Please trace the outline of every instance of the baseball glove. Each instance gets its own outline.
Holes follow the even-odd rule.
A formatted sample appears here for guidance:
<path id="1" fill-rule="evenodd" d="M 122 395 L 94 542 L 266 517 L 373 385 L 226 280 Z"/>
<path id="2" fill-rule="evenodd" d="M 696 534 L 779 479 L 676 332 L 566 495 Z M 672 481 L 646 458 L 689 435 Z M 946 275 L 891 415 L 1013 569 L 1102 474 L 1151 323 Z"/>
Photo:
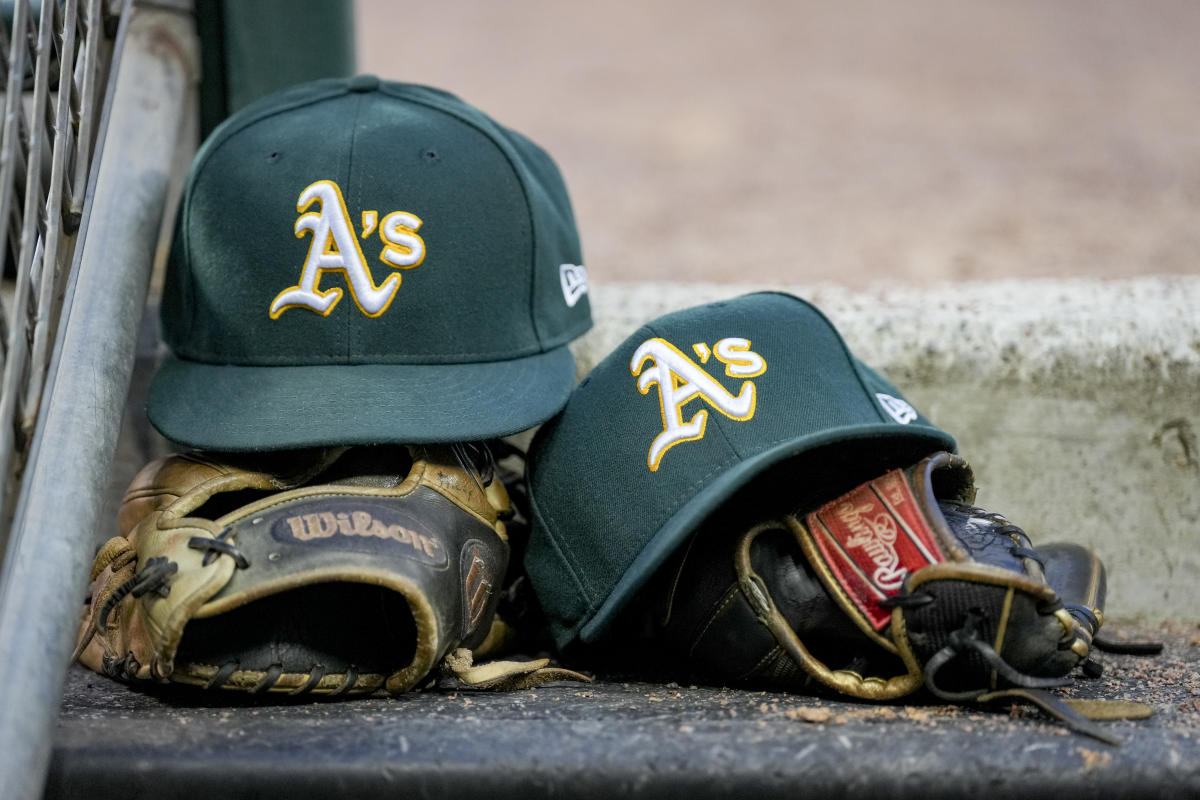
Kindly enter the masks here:
<path id="1" fill-rule="evenodd" d="M 1074 544 L 1050 544 L 1035 550 L 1025 532 L 1000 515 L 974 507 L 973 473 L 963 458 L 942 451 L 906 469 L 890 471 L 814 509 L 784 514 L 746 526 L 745 503 L 715 518 L 661 574 L 650 594 L 651 628 L 669 662 L 690 664 L 693 679 L 807 690 L 820 687 L 867 701 L 892 700 L 924 690 L 951 702 L 1004 700 L 1034 703 L 1075 729 L 1109 742 L 1113 739 L 1089 718 L 1145 716 L 1145 707 L 1095 708 L 1074 707 L 1044 689 L 1064 685 L 1074 668 L 1088 664 L 1094 637 L 1103 619 L 1106 572 L 1092 552 Z"/>
<path id="2" fill-rule="evenodd" d="M 176 454 L 145 466 L 126 492 L 118 516 L 119 535 L 103 545 L 95 560 L 75 657 L 89 668 L 120 680 L 166 682 L 261 693 L 336 695 L 369 693 L 381 687 L 395 694 L 414 688 L 438 667 L 465 686 L 513 689 L 575 674 L 546 668 L 546 660 L 474 665 L 471 652 L 488 638 L 509 556 L 505 522 L 513 511 L 486 444 L 454 445 L 356 447 L 255 455 Z"/>

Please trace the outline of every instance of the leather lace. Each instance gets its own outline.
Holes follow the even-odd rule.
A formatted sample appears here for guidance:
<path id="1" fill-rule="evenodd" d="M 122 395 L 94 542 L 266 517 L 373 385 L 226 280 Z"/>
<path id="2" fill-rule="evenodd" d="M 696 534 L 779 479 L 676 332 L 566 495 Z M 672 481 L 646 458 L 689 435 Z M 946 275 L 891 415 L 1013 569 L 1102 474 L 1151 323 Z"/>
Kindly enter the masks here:
<path id="1" fill-rule="evenodd" d="M 220 555 L 227 555 L 233 558 L 237 568 L 244 569 L 250 567 L 250 561 L 239 548 L 227 539 L 232 532 L 232 528 L 228 528 L 215 538 L 203 537 L 191 537 L 187 545 L 190 549 L 206 551 L 201 563 L 202 566 L 207 566 Z"/>
<path id="2" fill-rule="evenodd" d="M 248 690 L 252 694 L 260 694 L 271 691 L 285 675 L 282 663 L 273 663 L 267 667 L 263 675 L 253 687 Z M 226 688 L 241 665 L 237 660 L 229 660 L 222 664 L 204 686 L 206 690 Z M 285 692 L 291 696 L 306 694 L 315 690 L 328 673 L 326 668 L 323 664 L 314 663 L 309 667 L 307 680 L 302 684 Z M 353 688 L 358 681 L 359 672 L 355 666 L 350 665 L 342 677 L 342 682 L 335 688 L 325 693 L 325 697 L 333 697 L 344 694 Z"/>
<path id="3" fill-rule="evenodd" d="M 114 608 L 127 596 L 131 595 L 136 598 L 152 591 L 164 597 L 169 594 L 170 589 L 167 583 L 171 575 L 177 573 L 178 565 L 164 557 L 150 558 L 143 569 L 117 587 L 107 599 L 99 611 L 97 619 L 98 627 L 106 626 L 108 617 Z"/>
<path id="4" fill-rule="evenodd" d="M 962 626 L 950 634 L 947 644 L 930 658 L 924 671 L 924 682 L 929 691 L 940 698 L 956 702 L 973 700 L 987 693 L 987 688 L 963 691 L 951 691 L 938 686 L 937 675 L 943 666 L 961 654 L 971 652 L 977 654 L 994 670 L 1012 685 L 1023 688 L 1049 688 L 1070 685 L 1070 680 L 1063 678 L 1043 678 L 1027 675 L 1013 668 L 986 642 L 980 638 L 978 627 L 984 616 L 973 610 L 968 612 Z"/>

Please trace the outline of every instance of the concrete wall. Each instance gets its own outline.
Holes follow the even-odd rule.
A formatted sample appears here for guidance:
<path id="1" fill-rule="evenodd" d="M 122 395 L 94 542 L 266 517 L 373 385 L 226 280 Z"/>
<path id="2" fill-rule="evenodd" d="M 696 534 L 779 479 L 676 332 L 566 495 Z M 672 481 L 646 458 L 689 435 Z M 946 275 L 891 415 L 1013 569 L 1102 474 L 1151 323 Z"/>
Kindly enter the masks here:
<path id="1" fill-rule="evenodd" d="M 932 421 L 954 434 L 977 473 L 980 505 L 1005 514 L 1028 531 L 1036 544 L 1058 539 L 1078 541 L 1095 549 L 1109 569 L 1109 618 L 1157 621 L 1182 613 L 1188 619 L 1200 618 L 1200 302 L 1200 275 L 1120 280 L 1035 280 L 967 283 L 923 288 L 881 286 L 861 292 L 830 285 L 805 286 L 641 283 L 596 285 L 591 294 L 596 327 L 574 346 L 581 376 L 640 324 L 665 312 L 764 288 L 784 289 L 814 302 L 833 320 L 856 356 L 885 373 Z"/>

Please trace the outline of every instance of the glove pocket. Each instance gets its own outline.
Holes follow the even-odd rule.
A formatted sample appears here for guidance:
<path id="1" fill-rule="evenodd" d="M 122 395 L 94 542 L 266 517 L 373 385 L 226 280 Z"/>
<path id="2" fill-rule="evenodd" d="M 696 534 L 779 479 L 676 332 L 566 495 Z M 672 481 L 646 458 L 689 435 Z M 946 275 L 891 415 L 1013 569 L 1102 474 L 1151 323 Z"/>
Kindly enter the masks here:
<path id="1" fill-rule="evenodd" d="M 507 543 L 488 525 L 424 486 L 399 497 L 364 490 L 333 493 L 307 493 L 266 507 L 258 505 L 235 518 L 222 518 L 227 527 L 221 538 L 234 547 L 244 563 L 219 593 L 197 610 L 179 646 L 180 679 L 214 688 L 331 695 L 370 692 L 385 684 L 393 692 L 407 691 L 425 677 L 451 647 L 470 644 L 486 633 L 507 562 Z"/>

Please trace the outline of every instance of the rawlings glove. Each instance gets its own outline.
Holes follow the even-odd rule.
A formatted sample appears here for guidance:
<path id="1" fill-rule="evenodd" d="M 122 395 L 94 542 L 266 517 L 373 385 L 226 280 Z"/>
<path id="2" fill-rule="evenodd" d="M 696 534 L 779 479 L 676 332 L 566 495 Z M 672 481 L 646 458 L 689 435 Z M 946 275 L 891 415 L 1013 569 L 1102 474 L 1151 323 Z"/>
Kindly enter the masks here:
<path id="1" fill-rule="evenodd" d="M 650 595 L 651 627 L 669 662 L 684 660 L 699 680 L 770 684 L 778 688 L 807 689 L 816 684 L 856 698 L 877 701 L 900 698 L 924 688 L 940 699 L 956 702 L 1007 699 L 1033 702 L 1075 729 L 1108 741 L 1112 739 L 1072 706 L 1043 690 L 1067 683 L 1065 676 L 1088 661 L 1094 635 L 1103 620 L 1105 569 L 1089 550 L 1074 544 L 1054 544 L 1034 549 L 1025 533 L 1002 516 L 974 507 L 973 473 L 961 457 L 942 452 L 906 469 L 890 471 L 815 509 L 785 514 L 747 526 L 740 505 L 715 518 L 662 573 Z M 1143 708 L 1122 707 L 1119 711 L 1087 709 L 1091 716 L 1142 716 Z"/>
<path id="2" fill-rule="evenodd" d="M 484 688 L 515 688 L 575 674 L 545 669 L 546 660 L 473 666 L 471 650 L 487 638 L 509 557 L 505 521 L 513 511 L 485 444 L 342 448 L 245 456 L 174 455 L 145 466 L 126 493 L 117 519 L 120 535 L 106 542 L 97 556 L 75 656 L 89 668 L 120 680 L 169 682 L 243 691 L 333 695 L 369 693 L 382 686 L 394 694 L 413 688 L 440 664 L 459 683 Z"/>

